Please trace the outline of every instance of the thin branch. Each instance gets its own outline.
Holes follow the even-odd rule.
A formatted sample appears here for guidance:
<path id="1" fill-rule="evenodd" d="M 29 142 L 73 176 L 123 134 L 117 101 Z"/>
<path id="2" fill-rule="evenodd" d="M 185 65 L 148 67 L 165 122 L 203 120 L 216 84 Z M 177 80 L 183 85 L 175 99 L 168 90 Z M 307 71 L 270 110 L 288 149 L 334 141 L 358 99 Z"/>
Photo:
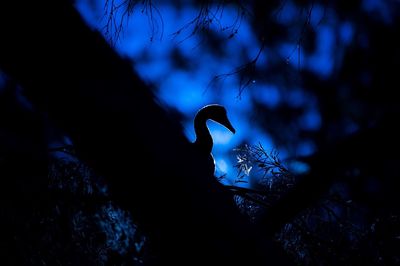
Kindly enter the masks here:
<path id="1" fill-rule="evenodd" d="M 232 70 L 232 71 L 214 76 L 207 86 L 207 90 L 209 88 L 218 82 L 223 82 L 229 77 L 234 75 L 238 75 L 240 79 L 239 80 L 239 92 L 238 97 L 240 98 L 244 90 L 248 87 L 253 83 L 255 83 L 256 67 L 257 62 L 265 47 L 265 42 L 262 38 L 262 42 L 257 54 L 251 61 Z"/>
<path id="2" fill-rule="evenodd" d="M 214 4 L 213 1 L 202 1 L 197 16 L 176 31 L 172 35 L 174 39 L 184 32 L 190 30 L 187 36 L 184 37 L 179 43 L 180 43 L 195 35 L 199 35 L 207 32 L 211 30 L 213 25 L 216 25 L 219 31 L 223 32 L 226 31 L 230 31 L 227 39 L 231 39 L 237 34 L 244 16 L 249 12 L 243 4 L 241 0 L 236 0 L 232 2 L 236 7 L 237 14 L 232 24 L 228 26 L 223 26 L 221 22 L 226 5 L 233 1 L 221 0 Z"/>
<path id="3" fill-rule="evenodd" d="M 104 9 L 104 14 L 103 18 L 105 22 L 103 29 L 105 35 L 111 43 L 114 46 L 118 40 L 119 41 L 123 32 L 124 28 L 129 22 L 129 18 L 133 15 L 134 11 L 139 4 L 142 6 L 141 13 L 146 15 L 148 19 L 148 23 L 150 27 L 151 31 L 151 35 L 150 39 L 152 41 L 157 33 L 160 33 L 160 41 L 163 37 L 164 27 L 164 22 L 161 13 L 158 8 L 154 5 L 152 0 L 105 0 Z M 162 26 L 157 25 L 158 20 Z"/>
<path id="4" fill-rule="evenodd" d="M 314 1 L 312 1 L 311 4 L 310 8 L 308 9 L 306 17 L 301 29 L 299 36 L 297 39 L 296 44 L 295 46 L 286 58 L 286 62 L 288 63 L 291 59 L 295 52 L 297 51 L 298 55 L 298 60 L 297 65 L 298 63 L 298 69 L 300 70 L 301 63 L 300 59 L 301 53 L 301 48 L 304 38 L 305 38 L 305 34 L 309 25 L 310 25 L 311 21 L 312 12 L 314 8 Z"/>

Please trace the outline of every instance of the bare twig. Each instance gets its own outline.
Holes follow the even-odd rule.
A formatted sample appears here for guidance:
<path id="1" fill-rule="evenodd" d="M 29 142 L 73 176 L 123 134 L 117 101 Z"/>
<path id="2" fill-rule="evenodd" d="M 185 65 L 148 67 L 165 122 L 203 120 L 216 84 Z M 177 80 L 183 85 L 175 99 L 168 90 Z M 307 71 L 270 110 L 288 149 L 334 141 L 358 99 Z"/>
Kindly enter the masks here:
<path id="1" fill-rule="evenodd" d="M 120 39 L 124 29 L 124 24 L 127 24 L 129 22 L 129 18 L 133 15 L 135 9 L 139 4 L 142 6 L 141 13 L 147 16 L 151 32 L 151 41 L 153 40 L 155 35 L 158 33 L 160 34 L 160 40 L 163 38 L 164 22 L 160 12 L 156 6 L 154 5 L 152 0 L 106 0 L 104 7 L 104 14 L 105 24 L 103 28 L 104 34 L 108 38 L 112 45 L 115 45 Z M 161 22 L 159 26 L 157 22 Z"/>
<path id="2" fill-rule="evenodd" d="M 202 1 L 197 16 L 173 33 L 172 36 L 175 38 L 182 34 L 184 32 L 189 31 L 188 35 L 183 38 L 180 42 L 182 42 L 195 35 L 201 34 L 210 31 L 213 25 L 216 25 L 221 32 L 229 32 L 227 39 L 233 38 L 237 34 L 244 16 L 249 12 L 243 4 L 241 0 L 229 1 L 229 3 L 234 4 L 237 13 L 235 18 L 232 24 L 227 26 L 222 25 L 221 20 L 224 13 L 225 7 L 228 3 L 228 0 L 221 0 L 216 3 L 212 1 Z"/>
<path id="3" fill-rule="evenodd" d="M 239 75 L 239 90 L 238 97 L 241 97 L 243 91 L 253 83 L 255 83 L 256 70 L 256 66 L 257 62 L 265 47 L 264 39 L 262 39 L 262 42 L 257 54 L 251 61 L 232 70 L 232 71 L 214 76 L 207 86 L 207 89 L 214 85 L 218 82 L 223 82 L 229 77 L 235 75 Z"/>

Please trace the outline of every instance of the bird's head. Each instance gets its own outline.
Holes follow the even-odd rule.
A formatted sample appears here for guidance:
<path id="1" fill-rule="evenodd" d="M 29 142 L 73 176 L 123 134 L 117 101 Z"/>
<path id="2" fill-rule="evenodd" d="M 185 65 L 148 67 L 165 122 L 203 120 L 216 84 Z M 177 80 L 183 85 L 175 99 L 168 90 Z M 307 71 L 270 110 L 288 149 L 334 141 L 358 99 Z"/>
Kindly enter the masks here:
<path id="1" fill-rule="evenodd" d="M 203 116 L 220 124 L 225 127 L 234 134 L 236 132 L 229 119 L 227 113 L 226 109 L 222 106 L 217 104 L 212 104 L 204 107 L 198 112 L 198 116 Z"/>

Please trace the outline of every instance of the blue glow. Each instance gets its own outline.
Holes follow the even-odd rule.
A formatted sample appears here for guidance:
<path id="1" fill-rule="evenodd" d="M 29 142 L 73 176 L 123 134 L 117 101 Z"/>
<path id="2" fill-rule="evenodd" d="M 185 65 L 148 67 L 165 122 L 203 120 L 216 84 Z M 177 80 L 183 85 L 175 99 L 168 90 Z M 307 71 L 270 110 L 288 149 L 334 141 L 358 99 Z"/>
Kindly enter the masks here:
<path id="1" fill-rule="evenodd" d="M 321 26 L 317 28 L 317 48 L 315 53 L 308 57 L 307 61 L 308 63 L 308 68 L 314 72 L 325 78 L 329 76 L 332 72 L 334 64 L 334 54 L 333 56 L 335 37 L 332 28 L 327 26 Z"/>
<path id="2" fill-rule="evenodd" d="M 138 15 L 136 16 L 132 16 L 130 23 L 126 25 L 123 37 L 120 42 L 117 42 L 117 48 L 120 53 L 127 56 L 132 57 L 136 57 L 141 54 L 145 54 L 146 48 L 149 44 L 151 34 L 147 26 L 141 26 L 139 27 L 134 25 L 149 25 L 145 15 Z M 154 53 L 148 53 L 147 56 L 154 57 Z"/>
<path id="3" fill-rule="evenodd" d="M 326 15 L 326 8 L 320 5 L 316 4 L 314 4 L 312 8 L 310 20 L 310 24 L 314 26 L 315 27 L 319 27 L 319 26 Z"/>
<path id="4" fill-rule="evenodd" d="M 380 9 L 378 8 L 382 6 L 381 0 L 363 0 L 363 8 L 368 11 L 371 11 L 375 9 Z"/>
<path id="5" fill-rule="evenodd" d="M 380 19 L 386 23 L 388 23 L 392 22 L 392 18 L 393 16 L 390 9 L 389 5 L 390 1 L 374 0 L 363 0 L 362 5 L 363 9 L 368 12 L 373 16 Z"/>
<path id="6" fill-rule="evenodd" d="M 239 96 L 237 88 L 236 78 L 233 78 L 231 83 L 225 83 L 229 86 L 225 86 L 219 90 L 221 91 L 215 93 L 218 101 L 222 104 L 228 106 L 230 110 L 233 114 L 242 116 L 253 110 L 253 102 L 250 93 L 244 93 Z"/>
<path id="7" fill-rule="evenodd" d="M 352 134 L 357 132 L 359 128 L 359 126 L 355 123 L 352 121 L 348 121 L 345 125 L 345 133 L 348 134 Z"/>
<path id="8" fill-rule="evenodd" d="M 171 67 L 172 68 L 170 60 L 163 58 L 161 58 L 157 61 L 147 61 L 142 63 L 137 66 L 136 70 L 141 73 L 143 73 L 142 75 L 144 79 L 149 80 L 160 80 L 166 77 L 170 71 Z"/>
<path id="9" fill-rule="evenodd" d="M 353 25 L 349 22 L 345 22 L 341 24 L 340 29 L 340 39 L 343 43 L 347 45 L 351 43 L 353 39 L 354 34 L 354 30 Z"/>
<path id="10" fill-rule="evenodd" d="M 307 173 L 310 169 L 310 167 L 306 164 L 302 162 L 298 161 L 292 161 L 288 163 L 289 170 L 293 173 L 298 174 L 303 174 Z"/>
<path id="11" fill-rule="evenodd" d="M 290 64 L 293 67 L 297 69 L 299 68 L 303 68 L 304 66 L 304 57 L 303 59 L 304 53 L 303 48 L 299 45 L 295 43 L 284 43 L 279 45 L 279 51 L 282 57 L 286 59 L 286 63 Z"/>
<path id="12" fill-rule="evenodd" d="M 240 24 L 240 29 L 236 35 L 235 40 L 237 42 L 235 42 L 230 45 L 232 49 L 236 46 L 238 49 L 240 46 L 244 46 L 246 50 L 247 56 L 246 60 L 251 60 L 255 58 L 255 57 L 258 53 L 260 46 L 259 48 L 259 43 L 252 30 L 251 27 L 248 22 L 244 21 Z M 237 58 L 237 54 L 238 50 L 237 50 L 231 55 L 236 55 Z"/>
<path id="13" fill-rule="evenodd" d="M 266 133 L 266 132 L 259 128 L 256 128 L 252 130 L 251 139 L 253 140 L 248 143 L 255 145 L 261 144 L 264 148 L 265 150 L 270 151 L 275 148 L 273 140 L 270 135 Z"/>
<path id="14" fill-rule="evenodd" d="M 314 143 L 313 142 L 309 140 L 307 140 L 299 142 L 297 148 L 297 152 L 296 152 L 298 156 L 307 156 L 311 155 L 315 152 L 316 148 Z"/>
<path id="15" fill-rule="evenodd" d="M 311 130 L 311 131 L 320 129 L 321 123 L 321 118 L 319 112 L 314 108 L 312 108 L 308 110 L 300 117 L 299 121 L 300 123 L 300 127 L 305 130 Z"/>
<path id="16" fill-rule="evenodd" d="M 0 92 L 2 91 L 6 83 L 6 77 L 4 73 L 0 71 Z"/>
<path id="17" fill-rule="evenodd" d="M 298 9 L 293 2 L 289 1 L 291 2 L 285 2 L 283 5 L 282 9 L 277 15 L 277 21 L 285 25 L 289 25 L 289 24 L 294 22 L 297 14 L 298 14 Z"/>
<path id="18" fill-rule="evenodd" d="M 216 159 L 223 159 L 226 154 L 232 151 L 233 148 L 246 139 L 248 132 L 248 125 L 243 121 L 242 121 L 241 117 L 237 117 L 234 115 L 230 115 L 231 120 L 233 125 L 236 129 L 241 129 L 237 130 L 235 134 L 233 134 L 225 128 L 215 123 L 208 123 L 210 130 L 212 136 L 214 140 L 213 154 Z M 245 131 L 242 130 L 242 126 L 243 127 Z"/>
<path id="19" fill-rule="evenodd" d="M 287 92 L 286 93 L 286 97 L 285 99 L 287 103 L 288 104 L 292 107 L 297 108 L 302 106 L 306 104 L 308 98 L 306 96 L 304 90 L 298 88 L 294 88 Z"/>
<path id="20" fill-rule="evenodd" d="M 216 162 L 217 167 L 220 172 L 225 173 L 228 171 L 228 167 L 229 167 L 225 160 L 223 159 L 221 159 Z"/>
<path id="21" fill-rule="evenodd" d="M 95 12 L 102 9 L 102 7 L 100 7 L 101 3 L 101 1 L 75 1 L 75 6 L 85 20 L 88 25 L 92 28 L 94 29 L 98 28 L 101 21 L 101 16 L 99 16 L 100 12 Z"/>
<path id="22" fill-rule="evenodd" d="M 212 101 L 211 94 L 204 93 L 205 88 L 202 84 L 201 79 L 200 81 L 193 77 L 189 73 L 181 71 L 177 71 L 172 75 L 170 76 L 160 84 L 159 92 L 158 94 L 159 98 L 169 105 L 175 107 L 183 113 L 195 113 L 198 109 Z"/>
<path id="23" fill-rule="evenodd" d="M 259 85 L 252 90 L 252 95 L 253 93 L 254 100 L 267 106 L 271 108 L 274 108 L 278 106 L 281 100 L 281 95 L 279 90 L 276 86 L 272 85 L 264 85 L 266 86 Z"/>
<path id="24" fill-rule="evenodd" d="M 215 145 L 222 144 L 222 145 L 227 144 L 229 143 L 234 135 L 229 131 L 225 128 L 218 124 L 211 122 L 207 124 L 209 125 L 208 126 L 212 135 L 213 139 Z"/>

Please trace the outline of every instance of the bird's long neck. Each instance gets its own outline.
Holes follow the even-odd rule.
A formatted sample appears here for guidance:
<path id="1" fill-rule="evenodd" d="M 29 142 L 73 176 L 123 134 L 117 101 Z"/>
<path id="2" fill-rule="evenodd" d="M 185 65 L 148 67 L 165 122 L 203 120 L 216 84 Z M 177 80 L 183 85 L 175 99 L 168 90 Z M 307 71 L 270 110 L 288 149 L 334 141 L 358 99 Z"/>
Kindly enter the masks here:
<path id="1" fill-rule="evenodd" d="M 207 153 L 211 153 L 213 145 L 213 142 L 212 137 L 206 123 L 209 118 L 206 113 L 199 113 L 195 118 L 194 122 L 194 126 L 196 137 L 194 144 L 200 148 L 202 150 Z"/>

